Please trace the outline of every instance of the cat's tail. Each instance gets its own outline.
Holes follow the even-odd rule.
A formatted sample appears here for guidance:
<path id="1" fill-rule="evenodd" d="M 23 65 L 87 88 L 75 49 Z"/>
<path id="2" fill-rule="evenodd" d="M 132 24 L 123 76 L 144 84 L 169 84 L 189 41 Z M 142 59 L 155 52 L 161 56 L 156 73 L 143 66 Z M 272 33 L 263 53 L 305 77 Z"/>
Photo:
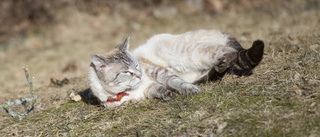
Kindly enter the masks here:
<path id="1" fill-rule="evenodd" d="M 215 69 L 211 69 L 207 75 L 194 82 L 194 83 L 198 84 L 199 83 L 203 83 L 209 81 L 214 81 L 221 80 L 221 78 L 223 78 L 226 73 L 231 73 L 240 76 L 248 76 L 252 74 L 252 69 L 254 69 L 261 61 L 263 57 L 264 49 L 264 43 L 262 40 L 258 40 L 254 41 L 252 47 L 248 49 L 244 49 L 240 44 L 235 38 L 230 37 L 229 41 L 227 45 L 237 50 L 238 51 L 237 58 L 234 65 L 230 66 L 227 70 L 221 73 L 217 73 Z"/>
<path id="2" fill-rule="evenodd" d="M 261 61 L 263 57 L 264 49 L 264 42 L 261 40 L 256 40 L 255 42 L 254 40 L 252 47 L 246 50 L 247 49 L 239 49 L 238 52 L 238 56 L 236 61 L 236 65 L 237 65 L 243 70 L 251 70 L 255 68 Z"/>

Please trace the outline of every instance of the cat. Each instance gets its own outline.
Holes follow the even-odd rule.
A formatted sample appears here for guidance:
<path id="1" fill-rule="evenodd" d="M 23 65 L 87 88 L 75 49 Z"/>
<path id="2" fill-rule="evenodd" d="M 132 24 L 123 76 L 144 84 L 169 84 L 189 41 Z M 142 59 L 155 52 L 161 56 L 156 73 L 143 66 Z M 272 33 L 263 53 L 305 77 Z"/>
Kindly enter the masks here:
<path id="1" fill-rule="evenodd" d="M 102 54 L 94 54 L 90 56 L 91 62 L 88 73 L 89 82 L 92 92 L 99 100 L 103 106 L 108 107 L 118 106 L 130 100 L 140 100 L 148 98 L 159 98 L 164 100 L 168 100 L 175 97 L 175 90 L 182 94 L 189 94 L 196 93 L 200 91 L 197 84 L 213 81 L 220 79 L 228 72 L 233 72 L 250 73 L 261 61 L 263 57 L 264 42 L 260 40 L 254 41 L 252 47 L 247 50 L 243 48 L 235 38 L 230 35 L 214 30 L 198 30 L 176 35 L 166 33 L 153 36 L 144 44 L 140 46 L 131 52 L 129 50 L 129 37 L 121 44 L 117 46 L 113 49 Z"/>

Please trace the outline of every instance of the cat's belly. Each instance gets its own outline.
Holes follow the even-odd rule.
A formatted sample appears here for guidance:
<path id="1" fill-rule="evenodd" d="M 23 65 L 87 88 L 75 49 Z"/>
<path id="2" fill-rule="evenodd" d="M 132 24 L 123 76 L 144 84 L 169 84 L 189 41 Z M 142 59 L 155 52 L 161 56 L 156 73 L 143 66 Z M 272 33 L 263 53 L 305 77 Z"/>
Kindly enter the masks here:
<path id="1" fill-rule="evenodd" d="M 204 75 L 205 72 L 199 72 L 201 71 L 193 72 L 188 72 L 180 73 L 176 71 L 171 68 L 166 68 L 171 71 L 182 79 L 186 81 L 186 82 L 193 83 L 197 80 L 203 75 Z"/>

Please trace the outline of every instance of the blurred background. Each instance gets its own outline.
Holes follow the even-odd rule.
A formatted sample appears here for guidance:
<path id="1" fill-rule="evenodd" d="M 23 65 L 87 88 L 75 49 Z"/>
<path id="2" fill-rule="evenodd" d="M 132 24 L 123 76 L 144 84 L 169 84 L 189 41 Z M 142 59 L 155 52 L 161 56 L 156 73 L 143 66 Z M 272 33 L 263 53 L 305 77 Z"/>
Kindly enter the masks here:
<path id="1" fill-rule="evenodd" d="M 0 0 L 0 102 L 21 97 L 28 95 L 26 82 L 22 67 L 28 67 L 31 76 L 35 76 L 35 87 L 44 90 L 44 96 L 67 90 L 62 88 L 54 90 L 47 90 L 47 87 L 63 79 L 78 78 L 81 85 L 87 85 L 86 80 L 87 68 L 90 62 L 89 55 L 102 52 L 112 48 L 123 41 L 127 36 L 131 35 L 131 49 L 143 43 L 152 36 L 159 33 L 171 33 L 176 34 L 199 29 L 216 29 L 230 34 L 236 37 L 244 47 L 249 47 L 253 40 L 258 39 L 264 40 L 266 44 L 266 52 L 271 52 L 276 45 L 271 41 L 289 37 L 293 38 L 297 37 L 302 33 L 319 34 L 320 14 L 320 0 L 198 0 Z"/>

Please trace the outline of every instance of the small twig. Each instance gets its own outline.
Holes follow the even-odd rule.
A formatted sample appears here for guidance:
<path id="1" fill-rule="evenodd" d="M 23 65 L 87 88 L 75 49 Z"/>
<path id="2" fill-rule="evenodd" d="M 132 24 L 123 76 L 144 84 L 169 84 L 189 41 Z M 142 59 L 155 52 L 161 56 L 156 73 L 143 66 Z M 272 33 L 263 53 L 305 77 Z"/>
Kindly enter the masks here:
<path id="1" fill-rule="evenodd" d="M 32 101 L 31 99 L 31 103 L 27 108 L 27 110 L 30 112 L 33 108 L 34 105 L 36 101 L 37 95 L 36 97 L 34 93 L 33 82 L 34 78 L 33 76 L 31 80 L 29 77 L 28 70 L 28 68 L 23 68 L 23 69 L 25 73 L 26 78 L 30 88 L 30 93 L 33 99 Z"/>
<path id="2" fill-rule="evenodd" d="M 34 78 L 30 79 L 29 76 L 28 72 L 28 68 L 23 68 L 23 69 L 25 73 L 26 78 L 29 85 L 30 89 L 31 98 L 24 98 L 18 99 L 11 101 L 7 101 L 4 105 L 0 105 L 0 108 L 4 108 L 8 114 L 9 114 L 14 117 L 18 117 L 20 120 L 24 118 L 34 107 L 34 105 L 36 101 L 37 97 L 34 93 L 33 82 Z M 14 112 L 10 107 L 10 106 L 14 106 L 22 104 L 23 105 L 27 103 L 27 102 L 31 102 L 25 109 L 25 111 L 20 113 L 18 112 Z"/>

